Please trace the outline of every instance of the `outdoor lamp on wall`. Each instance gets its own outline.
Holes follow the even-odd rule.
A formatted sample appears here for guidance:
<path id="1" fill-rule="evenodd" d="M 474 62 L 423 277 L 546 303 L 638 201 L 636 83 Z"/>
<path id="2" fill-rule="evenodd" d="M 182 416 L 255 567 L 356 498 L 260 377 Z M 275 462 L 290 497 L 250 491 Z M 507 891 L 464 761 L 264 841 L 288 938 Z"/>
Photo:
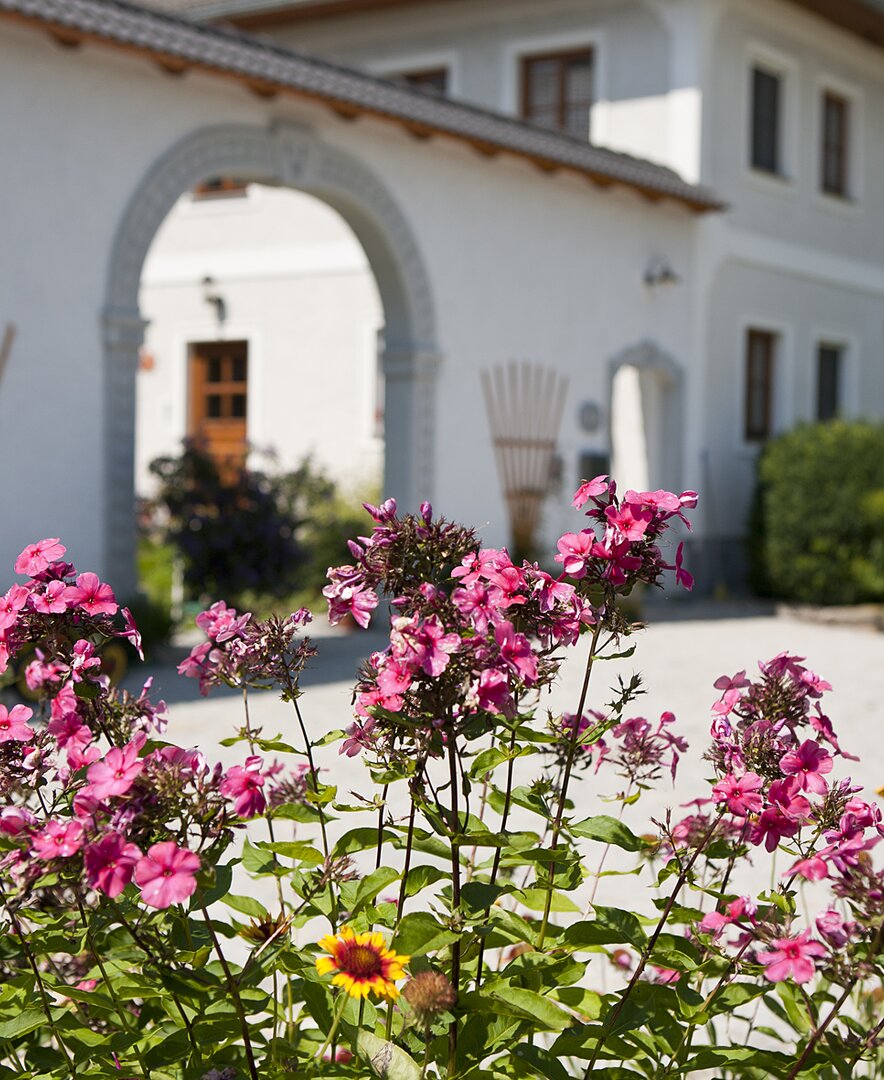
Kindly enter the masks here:
<path id="1" fill-rule="evenodd" d="M 203 280 L 204 294 L 204 301 L 215 309 L 216 316 L 219 326 L 219 330 L 223 325 L 227 316 L 227 312 L 226 303 L 222 296 L 212 290 L 215 285 L 214 279 L 210 276 L 206 276 Z"/>
<path id="2" fill-rule="evenodd" d="M 644 274 L 644 283 L 650 287 L 680 283 L 682 279 L 676 272 L 669 261 L 664 256 L 654 256 L 649 263 Z"/>

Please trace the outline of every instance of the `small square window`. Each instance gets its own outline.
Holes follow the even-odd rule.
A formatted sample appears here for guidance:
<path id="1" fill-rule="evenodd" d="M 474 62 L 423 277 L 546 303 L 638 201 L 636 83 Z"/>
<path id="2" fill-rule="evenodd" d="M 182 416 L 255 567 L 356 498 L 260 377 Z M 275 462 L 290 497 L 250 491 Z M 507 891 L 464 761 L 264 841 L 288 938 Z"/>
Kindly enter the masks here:
<path id="1" fill-rule="evenodd" d="M 841 387 L 844 351 L 842 346 L 822 343 L 817 348 L 817 375 L 816 418 L 820 421 L 827 421 L 835 418 L 839 415 L 841 406 Z"/>
<path id="2" fill-rule="evenodd" d="M 821 188 L 824 193 L 847 198 L 849 191 L 849 102 L 842 96 L 828 91 L 823 94 L 822 104 L 821 159 Z"/>
<path id="3" fill-rule="evenodd" d="M 448 69 L 444 67 L 400 73 L 396 78 L 410 87 L 437 96 L 445 96 L 448 91 Z"/>
<path id="4" fill-rule="evenodd" d="M 206 396 L 206 417 L 214 419 L 222 417 L 222 395 L 218 394 L 210 394 Z"/>
<path id="5" fill-rule="evenodd" d="M 577 51 L 525 57 L 522 63 L 522 117 L 532 123 L 583 139 L 589 139 L 591 109 L 593 101 L 594 71 L 594 58 L 591 48 Z"/>
<path id="6" fill-rule="evenodd" d="M 773 431 L 773 400 L 775 357 L 777 336 L 771 332 L 751 329 L 746 337 L 744 438 L 748 441 L 753 442 L 763 441 L 770 437 Z"/>
<path id="7" fill-rule="evenodd" d="M 750 160 L 752 168 L 778 175 L 782 173 L 781 148 L 781 134 L 782 80 L 778 74 L 759 66 L 753 66 L 751 75 L 751 109 Z"/>

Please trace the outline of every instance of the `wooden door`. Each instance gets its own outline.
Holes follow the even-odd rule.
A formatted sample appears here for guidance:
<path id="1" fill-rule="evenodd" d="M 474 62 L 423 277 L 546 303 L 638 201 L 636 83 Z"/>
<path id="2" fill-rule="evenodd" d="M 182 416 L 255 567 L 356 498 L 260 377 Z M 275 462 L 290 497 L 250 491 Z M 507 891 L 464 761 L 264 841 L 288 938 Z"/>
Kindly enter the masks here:
<path id="1" fill-rule="evenodd" d="M 232 477 L 244 463 L 247 451 L 248 347 L 247 341 L 218 341 L 192 344 L 190 348 L 189 379 L 189 436 L 199 442 L 215 460 L 222 477 Z"/>

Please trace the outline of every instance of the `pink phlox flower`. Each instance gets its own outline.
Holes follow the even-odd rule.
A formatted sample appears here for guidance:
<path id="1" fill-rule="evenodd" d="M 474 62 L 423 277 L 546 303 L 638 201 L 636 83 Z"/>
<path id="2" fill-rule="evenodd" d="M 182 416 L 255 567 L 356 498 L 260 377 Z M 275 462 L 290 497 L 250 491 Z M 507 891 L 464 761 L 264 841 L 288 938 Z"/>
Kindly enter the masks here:
<path id="1" fill-rule="evenodd" d="M 623 498 L 624 503 L 649 511 L 655 516 L 663 516 L 667 517 L 679 510 L 682 505 L 678 496 L 661 488 L 653 492 L 636 492 L 628 489 Z"/>
<path id="2" fill-rule="evenodd" d="M 771 982 L 780 982 L 790 978 L 799 983 L 805 983 L 811 980 L 815 972 L 815 958 L 827 956 L 827 950 L 822 943 L 811 939 L 809 929 L 791 938 L 775 939 L 772 943 L 773 947 L 771 951 L 757 953 L 757 960 L 766 967 L 765 975 Z"/>
<path id="3" fill-rule="evenodd" d="M 15 705 L 10 712 L 5 705 L 0 704 L 0 744 L 11 741 L 28 742 L 35 736 L 35 731 L 26 723 L 33 715 L 33 710 L 21 704 Z"/>
<path id="4" fill-rule="evenodd" d="M 364 749 L 371 749 L 374 737 L 372 733 L 377 722 L 372 718 L 368 718 L 365 724 L 355 723 L 347 729 L 347 738 L 343 741 L 338 754 L 345 754 L 349 757 L 354 757 Z"/>
<path id="5" fill-rule="evenodd" d="M 722 778 L 712 789 L 716 802 L 726 802 L 729 811 L 736 816 L 745 817 L 761 811 L 763 802 L 760 792 L 763 785 L 762 777 L 753 772 L 747 772 L 739 777 L 729 774 Z"/>
<path id="6" fill-rule="evenodd" d="M 91 669 L 101 669 L 101 659 L 96 655 L 94 645 L 86 639 L 80 639 L 73 646 L 70 669 L 71 677 L 74 682 L 82 681 Z"/>
<path id="7" fill-rule="evenodd" d="M 187 658 L 178 665 L 177 670 L 179 674 L 186 677 L 202 679 L 207 669 L 209 655 L 212 651 L 212 642 L 203 642 L 193 648 Z M 208 689 L 204 690 L 201 684 L 200 693 L 207 693 Z"/>
<path id="8" fill-rule="evenodd" d="M 832 690 L 832 685 L 828 682 L 809 670 L 803 670 L 800 674 L 799 681 L 805 689 L 808 697 L 815 698 L 821 698 L 824 692 Z"/>
<path id="9" fill-rule="evenodd" d="M 197 854 L 181 847 L 169 840 L 152 845 L 146 855 L 140 858 L 135 866 L 134 879 L 140 890 L 143 901 L 149 906 L 159 909 L 165 909 L 175 903 L 180 903 L 188 899 L 196 889 L 196 874 L 200 867 L 200 860 Z"/>
<path id="10" fill-rule="evenodd" d="M 10 587 L 4 596 L 0 597 L 0 630 L 4 630 L 14 625 L 18 618 L 20 612 L 27 602 L 30 595 L 29 590 L 24 586 L 16 584 Z"/>
<path id="11" fill-rule="evenodd" d="M 490 576 L 497 571 L 513 565 L 506 550 L 483 548 L 476 553 L 472 552 L 464 557 L 460 566 L 453 569 L 451 575 L 454 579 L 460 579 L 463 586 L 479 580 L 489 580 Z"/>
<path id="12" fill-rule="evenodd" d="M 32 591 L 30 595 L 30 605 L 36 611 L 43 614 L 59 614 L 65 612 L 68 606 L 64 596 L 66 588 L 65 582 L 57 579 L 46 582 L 42 589 Z"/>
<path id="13" fill-rule="evenodd" d="M 266 806 L 266 799 L 262 789 L 265 782 L 265 776 L 262 772 L 263 760 L 260 756 L 248 756 L 244 766 L 234 766 L 229 769 L 221 782 L 219 789 L 222 795 L 233 800 L 234 811 L 239 817 L 247 819 L 252 818 L 263 812 Z"/>
<path id="14" fill-rule="evenodd" d="M 726 689 L 719 701 L 713 704 L 712 709 L 713 714 L 720 716 L 728 716 L 739 702 L 741 698 L 740 690 L 735 688 Z"/>
<path id="15" fill-rule="evenodd" d="M 782 838 L 794 836 L 809 816 L 810 805 L 807 799 L 797 793 L 800 789 L 799 782 L 793 775 L 783 780 L 773 782 L 768 790 L 769 805 L 763 811 L 753 828 L 750 838 L 751 842 L 757 845 L 764 841 L 766 850 L 770 852 L 774 851 Z"/>
<path id="16" fill-rule="evenodd" d="M 376 683 L 383 696 L 388 699 L 394 697 L 398 698 L 399 703 L 396 709 L 390 711 L 396 711 L 401 708 L 402 700 L 401 696 L 408 690 L 412 681 L 412 674 L 407 665 L 391 657 L 387 659 L 377 676 Z"/>
<path id="17" fill-rule="evenodd" d="M 853 797 L 845 804 L 844 814 L 840 820 L 840 829 L 843 835 L 849 831 L 875 829 L 880 836 L 884 837 L 884 824 L 881 808 L 860 798 Z"/>
<path id="18" fill-rule="evenodd" d="M 67 671 L 67 666 L 59 661 L 47 661 L 44 653 L 38 647 L 35 651 L 35 659 L 29 663 L 25 669 L 25 678 L 28 688 L 32 691 L 38 691 L 46 687 L 61 682 L 63 676 Z"/>
<path id="19" fill-rule="evenodd" d="M 841 747 L 835 734 L 833 726 L 829 717 L 822 713 L 818 701 L 808 716 L 809 723 L 819 737 L 831 745 L 837 754 L 848 760 L 859 761 L 859 757 L 846 752 Z"/>
<path id="20" fill-rule="evenodd" d="M 370 623 L 371 613 L 378 605 L 379 601 L 377 593 L 363 585 L 357 587 L 345 586 L 336 591 L 335 586 L 328 586 L 322 590 L 329 604 L 328 618 L 331 625 L 335 625 L 348 615 L 352 617 L 361 628 L 366 629 Z"/>
<path id="21" fill-rule="evenodd" d="M 140 732 L 133 740 L 121 748 L 114 747 L 108 752 L 103 760 L 92 763 L 87 772 L 88 792 L 99 800 L 122 795 L 126 793 L 144 769 L 144 762 L 138 757 L 147 737 Z"/>
<path id="22" fill-rule="evenodd" d="M 61 558 L 67 549 L 60 543 L 58 538 L 46 538 L 34 544 L 29 545 L 20 553 L 15 562 L 14 567 L 15 573 L 33 577 L 46 569 L 51 562 Z"/>
<path id="23" fill-rule="evenodd" d="M 587 482 L 585 481 L 579 486 L 574 495 L 572 501 L 572 505 L 575 509 L 579 509 L 591 498 L 595 499 L 608 493 L 612 486 L 607 475 L 600 475 Z"/>
<path id="24" fill-rule="evenodd" d="M 612 505 L 607 507 L 604 513 L 609 525 L 619 537 L 631 542 L 641 540 L 646 532 L 652 520 L 651 512 L 644 510 L 637 510 L 631 505 L 625 504 L 619 507 Z"/>
<path id="25" fill-rule="evenodd" d="M 84 848 L 84 865 L 89 886 L 98 889 L 112 899 L 120 895 L 131 880 L 138 860 L 142 858 L 142 851 L 133 843 L 127 842 L 125 837 L 115 832 L 111 832 Z"/>
<path id="26" fill-rule="evenodd" d="M 782 652 L 767 662 L 759 661 L 758 666 L 763 674 L 776 676 L 787 674 L 798 682 L 802 674 L 806 669 L 801 664 L 806 658 Z"/>
<path id="27" fill-rule="evenodd" d="M 574 586 L 539 569 L 533 569 L 531 576 L 532 580 L 531 589 L 533 594 L 537 597 L 540 611 L 546 613 L 553 611 L 558 607 L 566 607 L 572 604 L 576 591 Z"/>
<path id="28" fill-rule="evenodd" d="M 810 881 L 823 880 L 829 876 L 827 857 L 835 848 L 830 845 L 804 858 L 798 860 L 781 876 L 786 877 L 796 875 Z"/>
<path id="29" fill-rule="evenodd" d="M 676 970 L 663 967 L 656 965 L 650 965 L 650 971 L 648 975 L 648 981 L 652 983 L 665 985 L 679 983 L 682 974 Z"/>
<path id="30" fill-rule="evenodd" d="M 365 509 L 377 523 L 382 524 L 390 522 L 395 518 L 397 510 L 397 501 L 393 498 L 389 498 L 382 503 L 377 507 L 367 503 L 362 504 Z"/>
<path id="31" fill-rule="evenodd" d="M 477 704 L 480 709 L 496 714 L 501 713 L 507 716 L 514 715 L 514 704 L 507 675 L 503 672 L 495 669 L 485 669 L 480 673 L 476 692 Z"/>
<path id="32" fill-rule="evenodd" d="M 832 758 L 815 740 L 805 740 L 800 746 L 786 753 L 780 760 L 780 767 L 786 775 L 795 775 L 802 790 L 808 790 L 818 794 L 825 794 L 829 785 L 822 775 L 831 771 L 834 763 Z"/>
<path id="33" fill-rule="evenodd" d="M 529 685 L 537 679 L 537 661 L 529 641 L 523 634 L 515 632 L 513 624 L 505 620 L 495 626 L 494 637 L 500 649 L 501 658 L 505 664 Z"/>
<path id="34" fill-rule="evenodd" d="M 124 628 L 119 634 L 119 636 L 127 639 L 135 650 L 141 661 L 143 662 L 145 658 L 142 646 L 142 636 L 138 629 L 131 612 L 128 607 L 122 607 L 121 612 L 124 622 Z"/>
<path id="35" fill-rule="evenodd" d="M 251 613 L 240 614 L 233 608 L 229 607 L 222 601 L 217 601 L 206 610 L 197 615 L 195 621 L 197 626 L 204 631 L 209 639 L 219 644 L 242 636 L 242 632 L 251 620 Z"/>
<path id="36" fill-rule="evenodd" d="M 185 749 L 177 746 L 166 746 L 161 748 L 151 756 L 176 767 L 179 771 L 187 777 L 192 777 L 204 774 L 210 770 L 204 753 L 196 748 Z M 264 770 L 267 776 L 268 771 Z"/>
<path id="37" fill-rule="evenodd" d="M 594 534 L 589 530 L 584 530 L 579 533 L 567 533 L 560 537 L 557 543 L 559 554 L 555 556 L 556 561 L 561 562 L 565 573 L 579 580 L 585 576 L 587 563 L 590 558 L 595 542 Z"/>
<path id="38" fill-rule="evenodd" d="M 852 922 L 846 922 L 841 914 L 835 910 L 830 908 L 818 916 L 815 921 L 817 930 L 821 937 L 833 948 L 839 949 L 844 947 L 854 934 L 856 929 L 856 924 Z"/>
<path id="39" fill-rule="evenodd" d="M 487 578 L 491 586 L 496 587 L 501 593 L 497 606 L 501 609 L 505 609 L 514 605 L 520 605 L 526 603 L 526 597 L 521 593 L 527 588 L 527 581 L 523 570 L 511 565 L 492 571 Z"/>
<path id="40" fill-rule="evenodd" d="M 47 730 L 55 739 L 59 748 L 63 749 L 71 745 L 78 745 L 82 748 L 90 744 L 93 740 L 93 735 L 89 727 L 84 723 L 77 712 L 65 712 L 51 718 L 47 726 Z"/>
<path id="41" fill-rule="evenodd" d="M 690 490 L 682 492 L 679 496 L 679 502 L 682 509 L 695 509 L 698 504 L 699 496 L 697 492 Z"/>
<path id="42" fill-rule="evenodd" d="M 405 662 L 413 671 L 421 668 L 427 675 L 438 677 L 447 667 L 451 655 L 461 648 L 461 637 L 455 633 L 447 633 L 438 616 L 432 616 L 420 622 L 418 615 L 410 618 L 402 616 L 393 620 L 393 630 L 390 635 L 393 654 L 396 658 Z"/>
<path id="43" fill-rule="evenodd" d="M 747 896 L 741 896 L 728 904 L 724 913 L 715 911 L 708 913 L 700 923 L 700 929 L 706 932 L 711 932 L 717 937 L 726 926 L 732 924 L 738 924 L 745 921 L 752 925 L 756 922 L 757 905 Z"/>
<path id="44" fill-rule="evenodd" d="M 676 584 L 680 585 L 688 591 L 693 590 L 694 578 L 692 574 L 683 568 L 683 555 L 684 543 L 679 543 L 676 554 L 675 562 L 676 578 Z"/>
<path id="45" fill-rule="evenodd" d="M 627 571 L 632 571 L 640 569 L 642 564 L 642 558 L 628 554 L 631 546 L 628 540 L 615 541 L 607 538 L 604 542 L 596 542 L 591 545 L 590 556 L 607 564 L 602 573 L 602 577 L 613 585 L 623 585 L 627 580 Z"/>
<path id="46" fill-rule="evenodd" d="M 88 572 L 79 575 L 75 585 L 70 585 L 65 589 L 64 598 L 69 606 L 76 606 L 92 616 L 102 614 L 114 615 L 118 608 L 111 586 L 101 582 L 96 574 Z"/>
<path id="47" fill-rule="evenodd" d="M 462 615 L 469 619 L 478 634 L 484 634 L 498 615 L 500 609 L 505 606 L 505 599 L 500 589 L 476 579 L 463 587 L 457 588 L 452 592 L 451 598 L 454 605 Z"/>
<path id="48" fill-rule="evenodd" d="M 722 691 L 728 691 L 734 689 L 738 690 L 751 686 L 750 682 L 746 677 L 746 672 L 744 668 L 733 676 L 729 677 L 724 675 L 715 680 L 713 686 Z"/>
<path id="49" fill-rule="evenodd" d="M 0 809 L 0 833 L 13 837 L 28 833 L 38 825 L 38 819 L 31 811 L 24 807 L 14 806 L 7 806 Z"/>
<path id="50" fill-rule="evenodd" d="M 92 764 L 101 758 L 101 750 L 96 744 L 84 744 L 80 742 L 72 742 L 66 747 L 66 758 L 68 767 L 72 770 L 76 771 Z"/>
<path id="51" fill-rule="evenodd" d="M 58 857 L 70 857 L 80 850 L 83 844 L 84 828 L 79 822 L 70 822 L 66 824 L 50 819 L 45 826 L 32 837 L 32 850 L 36 857 L 42 860 L 49 860 Z"/>

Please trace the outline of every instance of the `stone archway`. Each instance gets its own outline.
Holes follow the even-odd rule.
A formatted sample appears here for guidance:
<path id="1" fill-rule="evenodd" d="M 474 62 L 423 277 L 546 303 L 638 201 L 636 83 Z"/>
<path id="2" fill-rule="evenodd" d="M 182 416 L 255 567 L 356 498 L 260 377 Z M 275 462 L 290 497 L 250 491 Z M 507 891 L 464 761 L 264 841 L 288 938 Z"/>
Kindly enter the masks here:
<path id="1" fill-rule="evenodd" d="M 620 473 L 624 476 L 623 485 L 636 488 L 680 490 L 683 465 L 684 408 L 683 403 L 683 370 L 675 359 L 651 340 L 646 339 L 625 349 L 612 358 L 609 364 L 609 433 L 612 470 L 620 483 Z"/>
<path id="2" fill-rule="evenodd" d="M 435 333 L 435 317 L 428 275 L 409 225 L 380 179 L 353 156 L 326 143 L 307 127 L 281 122 L 264 129 L 240 124 L 200 129 L 174 145 L 146 174 L 132 197 L 117 230 L 110 261 L 103 318 L 105 447 L 104 452 L 104 522 L 106 574 L 124 596 L 134 591 L 134 478 L 135 378 L 145 325 L 137 302 L 143 264 L 153 237 L 179 197 L 210 175 L 233 175 L 269 185 L 291 187 L 315 196 L 339 212 L 360 241 L 377 282 L 385 316 L 385 439 L 384 494 L 396 496 L 406 507 L 432 497 L 436 369 L 439 359 Z"/>

